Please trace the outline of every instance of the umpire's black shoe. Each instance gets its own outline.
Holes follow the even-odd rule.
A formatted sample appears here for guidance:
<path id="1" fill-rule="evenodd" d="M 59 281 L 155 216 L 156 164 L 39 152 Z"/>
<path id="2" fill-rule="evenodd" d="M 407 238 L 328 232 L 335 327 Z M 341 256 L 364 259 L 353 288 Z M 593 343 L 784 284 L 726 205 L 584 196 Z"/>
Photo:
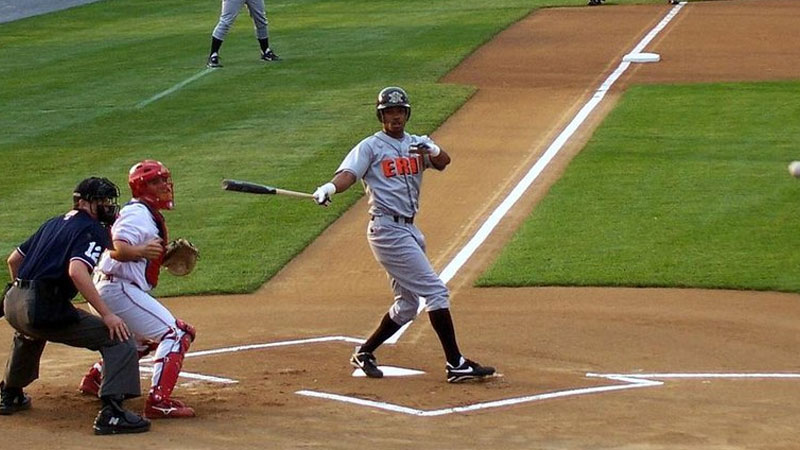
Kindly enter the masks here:
<path id="1" fill-rule="evenodd" d="M 280 57 L 274 53 L 269 47 L 266 51 L 262 52 L 261 59 L 264 61 L 270 62 L 275 61 L 280 61 Z"/>
<path id="2" fill-rule="evenodd" d="M 31 400 L 29 396 L 23 392 L 22 388 L 6 388 L 4 382 L 0 382 L 0 415 L 10 415 L 20 411 L 29 409 L 31 406 Z"/>
<path id="3" fill-rule="evenodd" d="M 351 357 L 350 361 L 353 366 L 360 369 L 370 378 L 383 378 L 383 373 L 377 366 L 375 356 L 370 352 L 360 352 L 360 348 L 358 346 L 355 352 Z"/>
<path id="4" fill-rule="evenodd" d="M 219 58 L 218 54 L 214 54 L 210 55 L 207 61 L 207 67 L 210 68 L 218 68 L 223 67 L 219 60 Z"/>
<path id="5" fill-rule="evenodd" d="M 139 433 L 149 431 L 151 422 L 149 420 L 123 408 L 120 401 L 103 398 L 105 406 L 101 409 L 96 418 L 93 426 L 94 434 L 99 435 Z"/>
<path id="6" fill-rule="evenodd" d="M 446 366 L 447 378 L 447 382 L 452 383 L 460 383 L 466 381 L 486 378 L 494 375 L 496 371 L 495 368 L 487 366 L 483 366 L 473 361 L 461 357 L 460 365 L 456 366 L 452 366 L 449 362 Z"/>

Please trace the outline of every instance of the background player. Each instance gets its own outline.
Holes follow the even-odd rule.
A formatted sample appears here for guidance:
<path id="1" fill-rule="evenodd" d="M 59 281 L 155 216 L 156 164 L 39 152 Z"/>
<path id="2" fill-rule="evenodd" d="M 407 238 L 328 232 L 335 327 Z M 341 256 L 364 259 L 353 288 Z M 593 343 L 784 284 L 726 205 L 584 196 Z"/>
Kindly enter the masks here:
<path id="1" fill-rule="evenodd" d="M 149 430 L 150 421 L 122 408 L 122 399 L 140 396 L 141 390 L 135 345 L 123 320 L 111 311 L 92 284 L 91 272 L 104 249 L 110 245 L 107 227 L 113 220 L 117 210 L 118 188 L 108 179 L 93 177 L 82 181 L 73 192 L 73 209 L 64 215 L 51 218 L 32 236 L 11 253 L 7 261 L 13 284 L 6 293 L 4 305 L 8 323 L 16 330 L 1 386 L 0 414 L 7 415 L 30 408 L 31 401 L 22 389 L 38 378 L 41 356 L 47 341 L 99 350 L 106 363 L 103 369 L 103 382 L 98 391 L 104 405 L 94 422 L 95 434 L 135 433 Z M 71 302 L 78 290 L 101 317 L 96 316 L 74 307 Z"/>
<path id="2" fill-rule="evenodd" d="M 432 167 L 440 171 L 445 169 L 452 159 L 427 136 L 411 135 L 405 132 L 405 126 L 411 114 L 411 108 L 406 92 L 398 87 L 387 87 L 379 92 L 376 107 L 376 113 L 383 130 L 363 140 L 350 151 L 337 170 L 332 181 L 318 188 L 313 195 L 318 204 L 327 206 L 332 195 L 346 190 L 359 179 L 363 181 L 369 200 L 371 219 L 367 229 L 368 242 L 377 261 L 381 263 L 389 275 L 395 301 L 371 336 L 352 355 L 351 364 L 363 370 L 368 377 L 379 378 L 384 375 L 377 365 L 373 352 L 406 323 L 415 319 L 421 297 L 425 298 L 430 321 L 443 347 L 447 361 L 446 368 L 448 382 L 454 383 L 493 375 L 495 370 L 464 358 L 457 344 L 449 306 L 449 291 L 432 267 L 425 253 L 424 236 L 414 224 L 414 219 L 419 207 L 420 186 L 424 169 Z"/>
<path id="3" fill-rule="evenodd" d="M 268 22 L 266 17 L 264 0 L 222 0 L 222 7 L 220 17 L 218 22 L 212 33 L 211 44 L 211 48 L 207 63 L 208 67 L 213 68 L 222 67 L 219 60 L 219 50 L 226 36 L 233 25 L 243 5 L 247 4 L 250 15 L 254 23 L 256 34 L 261 50 L 261 59 L 264 61 L 277 61 L 281 59 L 270 49 L 269 43 Z"/>
<path id="4" fill-rule="evenodd" d="M 111 230 L 114 248 L 103 254 L 95 272 L 95 285 L 109 307 L 126 322 L 138 342 L 139 356 L 144 356 L 155 347 L 155 361 L 150 392 L 145 404 L 144 416 L 150 418 L 179 418 L 196 416 L 193 409 L 171 396 L 181 370 L 185 354 L 195 337 L 195 329 L 184 321 L 178 320 L 149 293 L 157 284 L 165 243 L 168 239 L 165 220 L 159 210 L 173 208 L 173 186 L 170 172 L 160 161 L 144 160 L 130 168 L 128 180 L 134 198 L 122 208 Z M 94 395 L 100 379 L 99 364 L 95 364 L 83 378 L 80 388 L 82 392 Z"/>

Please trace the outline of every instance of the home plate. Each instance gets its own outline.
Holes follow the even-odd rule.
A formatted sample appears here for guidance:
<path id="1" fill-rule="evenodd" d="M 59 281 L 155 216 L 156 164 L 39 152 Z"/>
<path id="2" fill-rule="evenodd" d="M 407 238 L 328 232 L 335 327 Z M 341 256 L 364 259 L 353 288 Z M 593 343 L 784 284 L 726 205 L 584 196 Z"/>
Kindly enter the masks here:
<path id="1" fill-rule="evenodd" d="M 378 368 L 382 371 L 385 377 L 395 376 L 396 377 L 401 376 L 405 376 L 420 375 L 425 373 L 425 372 L 417 370 L 398 367 L 388 366 L 379 366 Z M 360 369 L 355 369 L 352 375 L 354 377 L 364 377 L 367 375 Z"/>
<path id="2" fill-rule="evenodd" d="M 628 53 L 623 58 L 623 62 L 641 63 L 656 62 L 660 61 L 660 55 L 656 53 Z"/>

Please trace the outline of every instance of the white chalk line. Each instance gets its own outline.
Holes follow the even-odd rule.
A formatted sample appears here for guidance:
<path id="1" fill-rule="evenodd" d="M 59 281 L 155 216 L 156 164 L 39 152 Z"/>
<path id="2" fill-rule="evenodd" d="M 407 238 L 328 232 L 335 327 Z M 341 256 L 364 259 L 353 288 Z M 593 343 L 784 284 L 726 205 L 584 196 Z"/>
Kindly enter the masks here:
<path id="1" fill-rule="evenodd" d="M 220 348 L 186 353 L 185 358 L 205 356 L 269 348 L 329 342 L 343 342 L 353 344 L 360 344 L 364 342 L 363 339 L 344 336 L 327 336 L 320 337 L 256 344 Z M 238 383 L 238 380 L 210 375 L 206 375 L 183 371 L 181 371 L 180 377 L 224 384 Z M 153 363 L 156 358 L 154 357 L 140 359 L 140 371 L 152 373 L 153 371 L 152 367 L 143 364 Z"/>
<path id="2" fill-rule="evenodd" d="M 603 378 L 624 383 L 620 384 L 571 389 L 499 400 L 472 404 L 463 406 L 429 410 L 418 409 L 390 403 L 363 399 L 355 397 L 317 391 L 305 390 L 295 391 L 298 395 L 336 401 L 420 417 L 430 417 L 512 406 L 555 399 L 642 388 L 662 386 L 666 384 L 660 379 L 800 379 L 800 373 L 662 373 L 640 374 L 605 374 L 587 373 L 586 377 Z"/>
<path id="3" fill-rule="evenodd" d="M 623 61 L 601 84 L 589 100 L 579 111 L 565 128 L 555 139 L 508 195 L 491 214 L 467 243 L 445 267 L 440 273 L 440 277 L 444 283 L 448 283 L 485 241 L 495 228 L 554 158 L 585 121 L 589 115 L 604 98 L 606 94 L 618 79 L 629 67 L 631 63 Z M 639 53 L 658 35 L 683 7 L 684 2 L 673 7 L 669 12 L 634 48 L 630 53 Z M 385 342 L 388 344 L 395 344 L 414 321 L 407 323 Z M 424 298 L 422 298 L 417 313 L 421 313 L 425 306 Z"/>
<path id="4" fill-rule="evenodd" d="M 640 388 L 661 386 L 665 382 L 657 380 L 679 379 L 800 379 L 800 373 L 748 373 L 744 372 L 733 373 L 597 373 L 589 373 L 584 376 L 588 378 L 602 378 L 622 383 L 618 384 L 571 389 L 524 396 L 432 410 L 423 410 L 396 404 L 319 391 L 303 390 L 295 391 L 298 395 L 335 401 L 421 417 L 430 417 L 512 406 L 548 400 Z M 325 336 L 219 348 L 187 353 L 186 358 L 209 356 L 253 350 L 331 342 L 340 342 L 350 344 L 364 343 L 362 339 L 345 336 Z M 231 378 L 182 371 L 180 377 L 212 383 L 235 384 L 239 381 Z M 140 366 L 140 371 L 152 373 L 154 368 L 148 366 Z M 141 363 L 152 363 L 155 358 L 145 358 Z"/>
<path id="5" fill-rule="evenodd" d="M 150 98 L 142 101 L 136 105 L 136 109 L 141 109 L 158 100 L 179 90 L 189 84 L 206 75 L 215 69 L 207 68 L 202 71 L 192 76 L 187 79 L 182 81 L 170 88 L 157 94 Z"/>

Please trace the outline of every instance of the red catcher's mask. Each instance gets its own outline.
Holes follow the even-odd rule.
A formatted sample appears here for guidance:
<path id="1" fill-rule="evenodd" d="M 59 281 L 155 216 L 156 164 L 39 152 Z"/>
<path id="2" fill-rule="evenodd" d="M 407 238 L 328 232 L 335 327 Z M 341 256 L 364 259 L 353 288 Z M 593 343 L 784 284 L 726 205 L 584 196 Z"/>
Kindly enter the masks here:
<path id="1" fill-rule="evenodd" d="M 155 160 L 145 160 L 136 164 L 130 169 L 128 180 L 133 197 L 145 202 L 157 209 L 166 209 L 170 210 L 174 208 L 173 185 L 169 169 L 160 162 Z"/>

